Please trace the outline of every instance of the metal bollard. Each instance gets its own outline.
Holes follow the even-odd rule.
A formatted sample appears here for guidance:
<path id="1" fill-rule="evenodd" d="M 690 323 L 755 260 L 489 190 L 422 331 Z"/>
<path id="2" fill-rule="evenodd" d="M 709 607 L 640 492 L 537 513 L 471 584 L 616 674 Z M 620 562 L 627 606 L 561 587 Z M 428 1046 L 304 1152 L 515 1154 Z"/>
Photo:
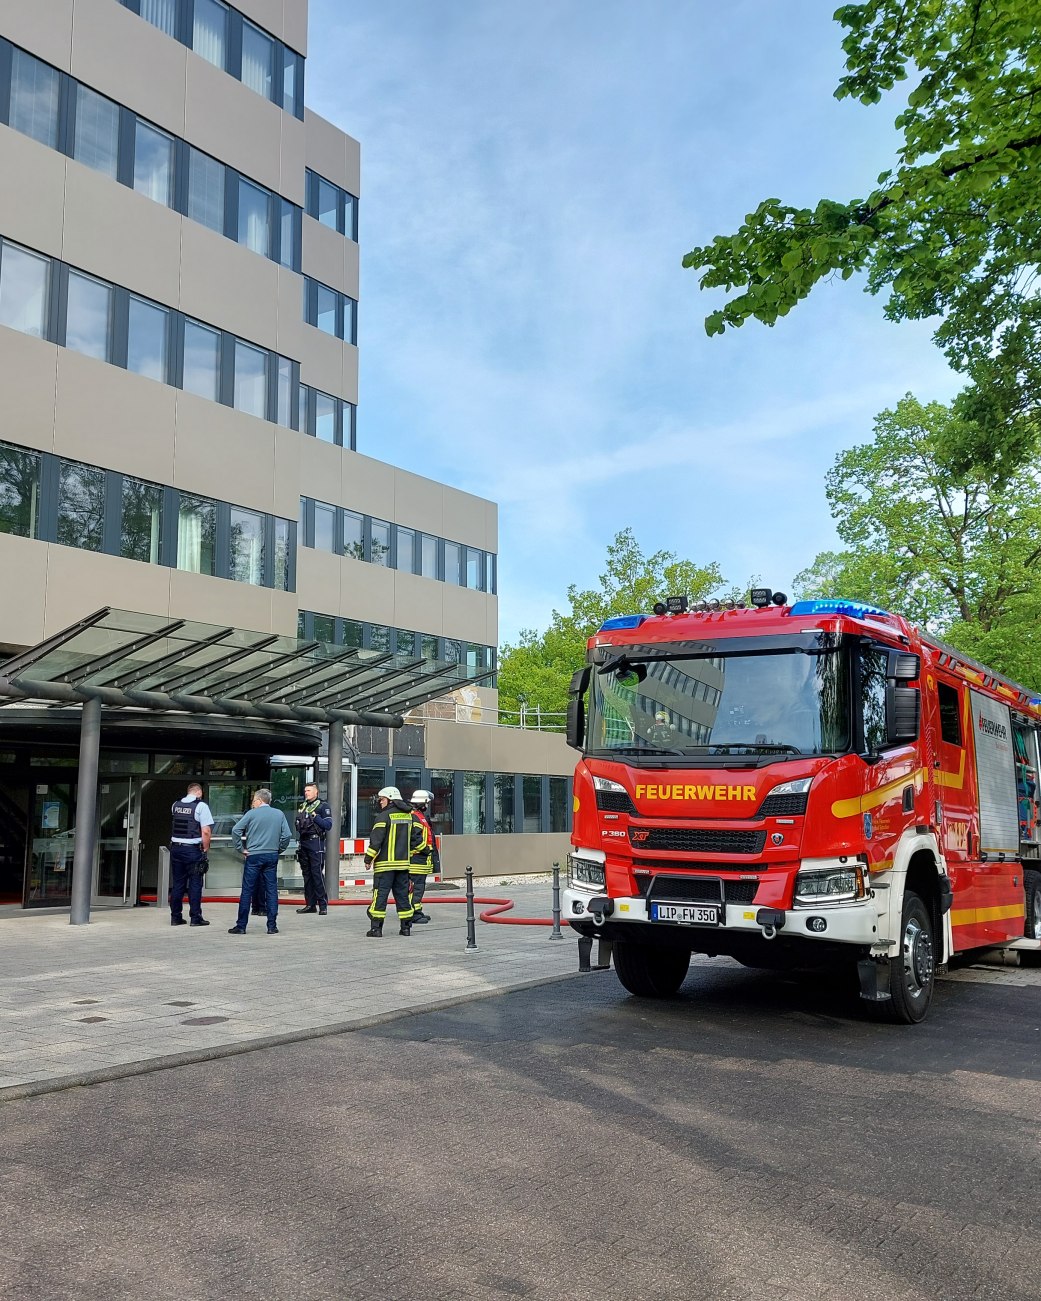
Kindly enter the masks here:
<path id="1" fill-rule="evenodd" d="M 166 846 L 159 847 L 157 886 L 157 906 L 164 921 L 169 922 L 170 901 L 169 903 L 171 867 L 170 862 L 170 849 Z M 166 909 L 166 915 L 162 912 L 165 903 Z"/>
<path id="2" fill-rule="evenodd" d="M 467 936 L 465 951 L 469 952 L 477 950 L 475 927 L 474 894 L 473 879 L 473 868 L 470 864 L 466 868 L 466 914 Z"/>
<path id="3" fill-rule="evenodd" d="M 553 924 L 551 933 L 549 937 L 550 941 L 563 941 L 564 937 L 561 931 L 560 884 L 560 869 L 559 862 L 554 862 L 552 866 L 553 880 L 553 905 L 552 910 Z"/>

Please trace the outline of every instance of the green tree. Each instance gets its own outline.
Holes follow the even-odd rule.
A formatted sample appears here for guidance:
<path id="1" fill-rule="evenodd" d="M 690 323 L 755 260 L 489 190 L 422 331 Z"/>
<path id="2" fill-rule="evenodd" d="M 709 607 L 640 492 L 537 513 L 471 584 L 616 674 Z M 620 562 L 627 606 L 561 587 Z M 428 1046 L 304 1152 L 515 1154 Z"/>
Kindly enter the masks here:
<path id="1" fill-rule="evenodd" d="M 953 366 L 972 382 L 957 404 L 967 419 L 948 432 L 961 440 L 948 450 L 953 463 L 964 466 L 975 460 L 999 466 L 1020 464 L 1035 449 L 1041 397 L 1041 299 L 1034 284 L 1041 262 L 1041 27 L 1038 0 L 868 0 L 839 7 L 834 17 L 845 29 L 846 72 L 835 93 L 871 106 L 900 81 L 911 79 L 906 105 L 895 121 L 903 140 L 894 165 L 852 200 L 821 199 L 814 207 L 798 207 L 765 198 L 736 231 L 688 252 L 682 264 L 701 271 L 701 287 L 725 289 L 729 300 L 705 319 L 710 336 L 753 317 L 771 326 L 825 278 L 865 272 L 870 293 L 889 291 L 884 313 L 892 320 L 942 318 L 934 336 Z"/>
<path id="2" fill-rule="evenodd" d="M 1034 632 L 1041 617 L 1041 486 L 1035 473 L 1023 468 L 1011 474 L 952 468 L 944 450 L 963 436 L 961 417 L 939 403 L 921 404 L 911 394 L 876 419 L 874 441 L 841 453 L 827 477 L 827 497 L 846 551 L 821 553 L 794 581 L 800 596 L 845 596 L 899 611 L 965 652 L 1033 689 L 1041 686 L 1041 647 Z"/>
<path id="3" fill-rule="evenodd" d="M 561 712 L 566 709 L 568 686 L 573 672 L 584 663 L 587 640 L 609 616 L 651 611 L 654 603 L 670 594 L 687 594 L 692 601 L 703 600 L 724 583 L 716 563 L 703 567 L 679 558 L 665 549 L 645 556 L 631 528 L 618 533 L 607 549 L 606 566 L 596 589 L 580 590 L 573 584 L 567 588 L 568 608 L 565 612 L 553 610 L 547 631 L 523 630 L 516 644 L 506 644 L 501 648 L 498 674 L 501 709 L 516 710 L 522 702 L 546 712 Z"/>

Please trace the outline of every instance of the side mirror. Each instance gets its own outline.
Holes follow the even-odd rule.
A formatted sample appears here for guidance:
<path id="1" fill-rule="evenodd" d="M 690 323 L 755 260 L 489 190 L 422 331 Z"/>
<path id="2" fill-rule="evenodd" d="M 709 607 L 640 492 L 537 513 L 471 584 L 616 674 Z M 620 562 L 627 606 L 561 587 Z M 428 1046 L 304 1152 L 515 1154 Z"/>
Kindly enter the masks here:
<path id="1" fill-rule="evenodd" d="M 575 672 L 572 677 L 569 689 L 566 724 L 566 742 L 570 748 L 581 750 L 585 741 L 585 712 L 584 695 L 588 687 L 591 669 L 586 667 Z"/>
<path id="2" fill-rule="evenodd" d="M 886 688 L 886 725 L 887 743 L 891 745 L 913 742 L 919 738 L 921 698 L 921 693 L 913 688 L 896 685 L 890 681 Z"/>
<path id="3" fill-rule="evenodd" d="M 916 681 L 920 674 L 920 659 L 918 655 L 894 649 L 889 649 L 888 654 L 886 676 L 890 681 Z"/>

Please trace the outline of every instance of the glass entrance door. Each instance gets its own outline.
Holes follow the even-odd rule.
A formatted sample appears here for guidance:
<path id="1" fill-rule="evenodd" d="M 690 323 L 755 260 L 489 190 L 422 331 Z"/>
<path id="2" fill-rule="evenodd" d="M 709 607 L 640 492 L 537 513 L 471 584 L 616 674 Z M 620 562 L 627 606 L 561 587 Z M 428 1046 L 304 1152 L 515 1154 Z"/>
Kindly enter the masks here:
<path id="1" fill-rule="evenodd" d="M 25 906 L 61 906 L 70 904 L 74 840 L 74 786 L 69 782 L 49 783 L 37 783 L 33 789 L 30 827 L 29 862 L 26 878 Z"/>
<path id="2" fill-rule="evenodd" d="M 135 862 L 132 853 L 134 840 L 135 802 L 134 779 L 130 777 L 116 777 L 101 781 L 99 796 L 98 847 L 94 881 L 94 902 L 100 904 L 128 903 L 136 900 L 136 887 L 133 879 Z"/>

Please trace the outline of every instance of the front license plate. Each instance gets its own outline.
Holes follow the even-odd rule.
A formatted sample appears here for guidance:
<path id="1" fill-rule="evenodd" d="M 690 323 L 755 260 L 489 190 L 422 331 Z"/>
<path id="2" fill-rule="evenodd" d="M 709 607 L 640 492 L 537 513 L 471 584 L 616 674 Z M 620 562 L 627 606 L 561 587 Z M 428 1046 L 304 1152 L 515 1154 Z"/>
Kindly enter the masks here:
<path id="1" fill-rule="evenodd" d="M 720 905 L 659 903 L 654 901 L 651 905 L 651 920 L 676 924 L 711 926 L 721 925 L 721 910 Z"/>

